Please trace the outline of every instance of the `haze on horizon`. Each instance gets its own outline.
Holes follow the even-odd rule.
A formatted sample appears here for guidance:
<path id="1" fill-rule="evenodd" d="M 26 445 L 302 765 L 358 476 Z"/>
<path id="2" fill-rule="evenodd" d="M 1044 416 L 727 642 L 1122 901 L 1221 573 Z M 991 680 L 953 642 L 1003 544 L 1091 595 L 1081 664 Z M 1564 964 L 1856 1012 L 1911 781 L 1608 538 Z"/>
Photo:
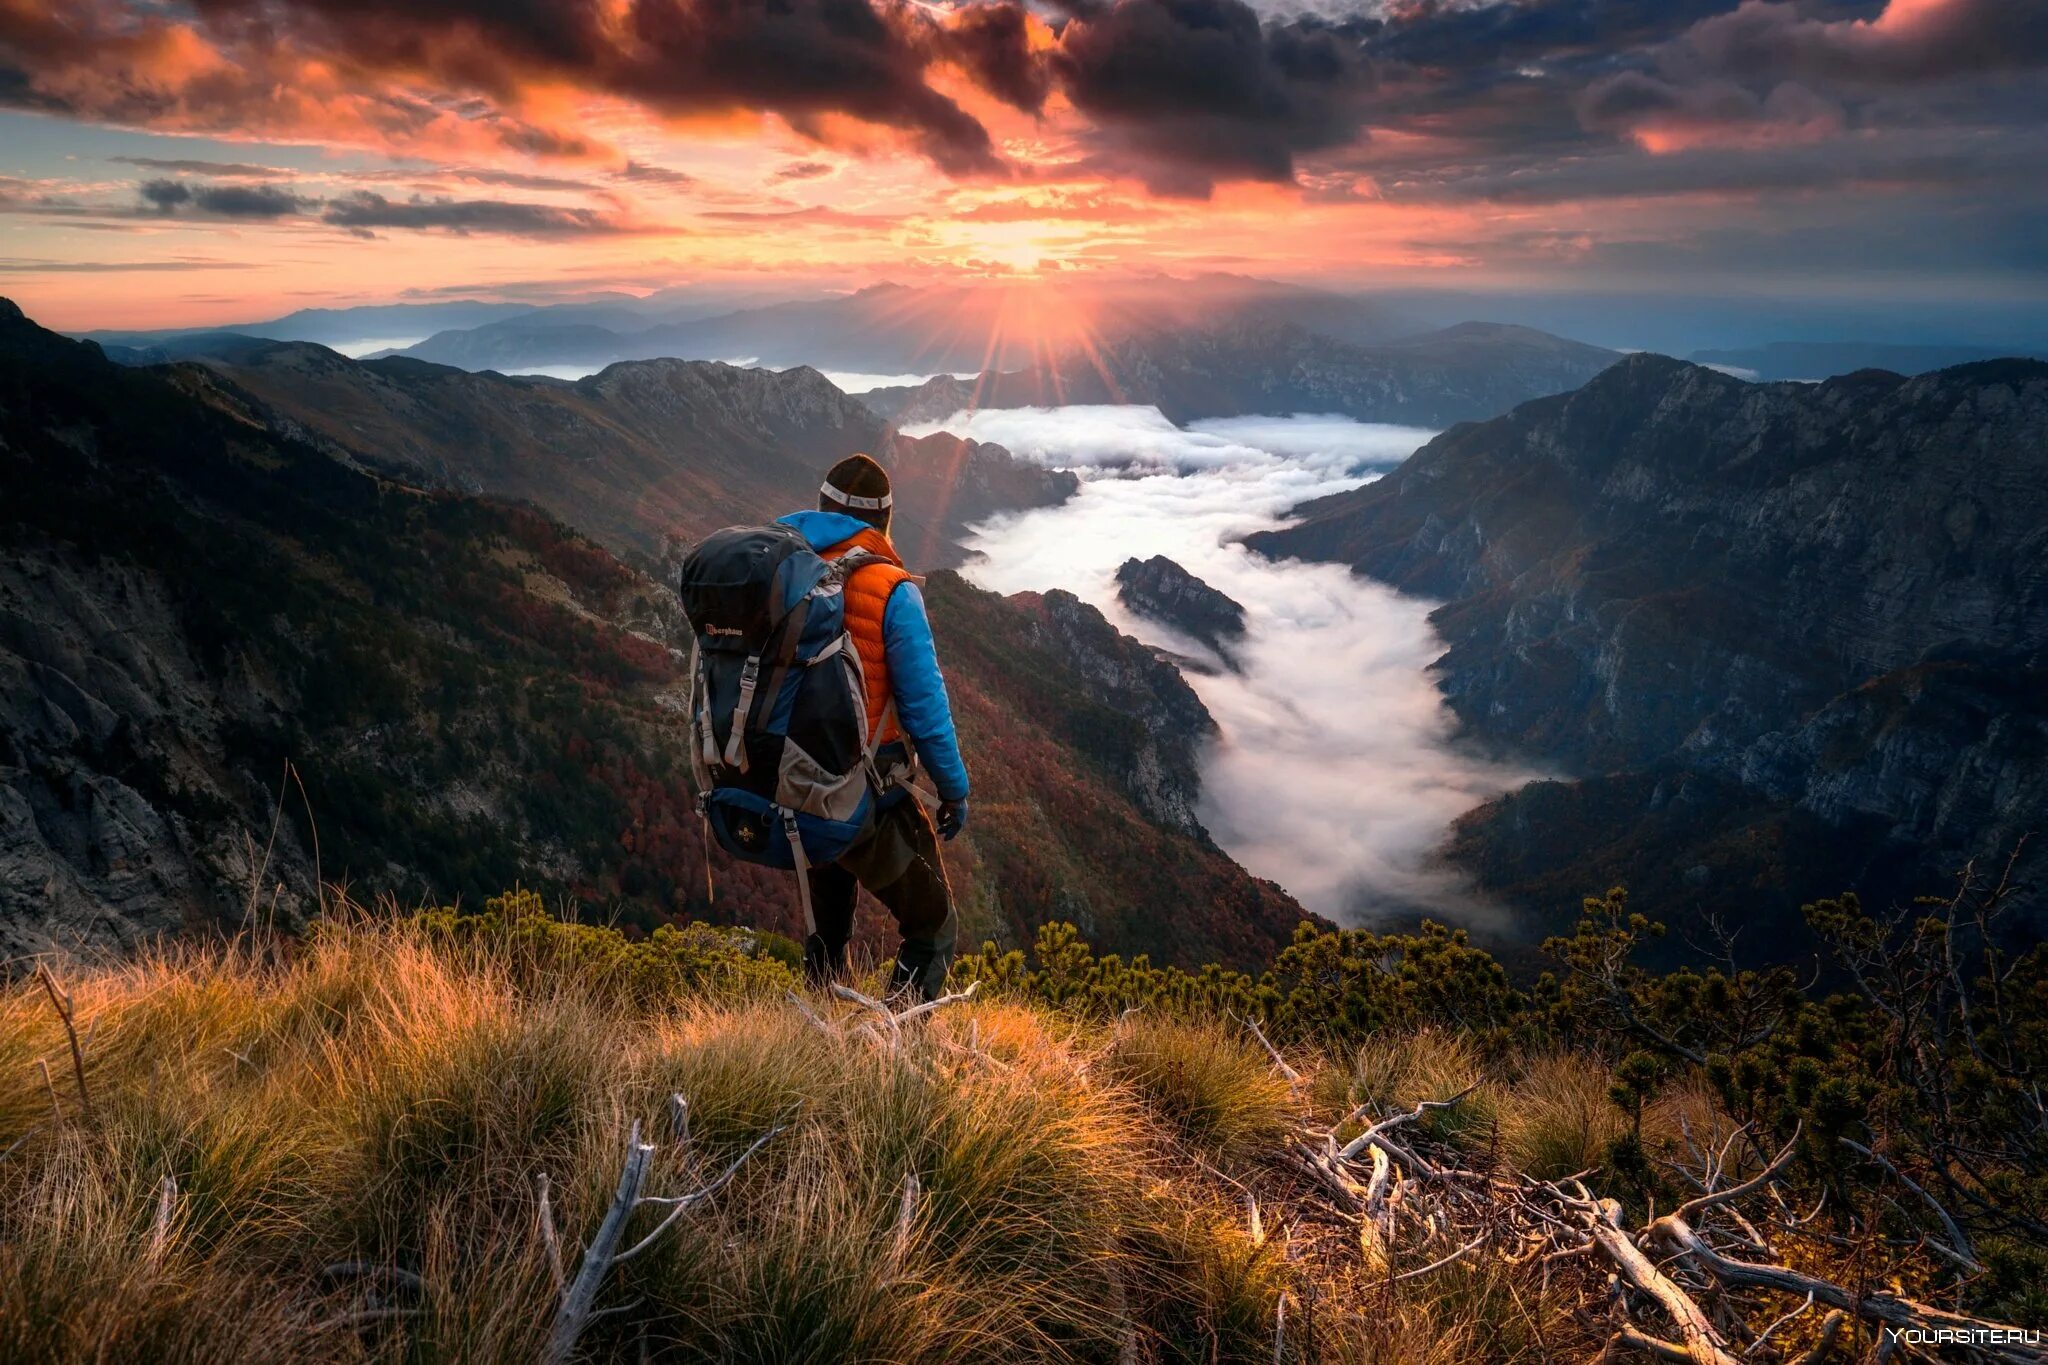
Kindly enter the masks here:
<path id="1" fill-rule="evenodd" d="M 48 324 L 71 329 L 229 323 L 313 306 L 468 297 L 544 301 L 697 282 L 782 296 L 874 282 L 1061 279 L 1078 272 L 1246 273 L 1350 289 L 1452 290 L 1618 299 L 1679 295 L 1938 307 L 1981 334 L 2048 301 L 2048 6 L 2005 0 L 918 0 L 565 0 L 504 7 L 477 0 L 12 0 L 0 6 L 0 289 Z"/>

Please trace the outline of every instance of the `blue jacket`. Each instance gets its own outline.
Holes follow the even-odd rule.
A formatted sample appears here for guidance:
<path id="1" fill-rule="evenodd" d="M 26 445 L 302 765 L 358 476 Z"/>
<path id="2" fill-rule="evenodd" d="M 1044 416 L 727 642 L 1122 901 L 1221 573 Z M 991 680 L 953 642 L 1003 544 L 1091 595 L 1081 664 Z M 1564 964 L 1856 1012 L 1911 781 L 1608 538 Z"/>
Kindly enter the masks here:
<path id="1" fill-rule="evenodd" d="M 967 800 L 969 785 L 922 595 L 915 581 L 905 580 L 891 592 L 884 610 L 883 630 L 890 688 L 896 707 L 898 723 L 915 747 L 916 756 L 931 775 L 941 800 Z M 801 511 L 779 518 L 780 523 L 797 529 L 817 551 L 827 550 L 869 528 L 868 524 L 841 512 Z"/>

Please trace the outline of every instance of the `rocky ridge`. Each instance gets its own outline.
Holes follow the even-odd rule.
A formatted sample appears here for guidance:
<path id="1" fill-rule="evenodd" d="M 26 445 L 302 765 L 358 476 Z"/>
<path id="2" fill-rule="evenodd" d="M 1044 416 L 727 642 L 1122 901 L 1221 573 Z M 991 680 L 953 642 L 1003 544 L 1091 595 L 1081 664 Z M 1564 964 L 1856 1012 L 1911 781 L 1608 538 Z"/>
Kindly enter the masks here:
<path id="1" fill-rule="evenodd" d="M 1244 606 L 1192 574 L 1175 561 L 1163 555 L 1146 560 L 1128 559 L 1116 571 L 1119 600 L 1133 612 L 1159 621 L 1208 646 L 1227 667 L 1236 668 L 1233 649 L 1246 635 L 1246 615 Z"/>
<path id="2" fill-rule="evenodd" d="M 918 386 L 874 389 L 861 397 L 876 412 L 902 425 L 940 421 L 961 410 L 1086 403 L 1153 404 L 1174 422 L 1250 414 L 1329 413 L 1363 420 L 1440 427 L 1459 421 L 1491 417 L 1527 399 L 1575 388 L 1618 359 L 1617 353 L 1521 327 L 1470 323 L 1395 342 L 1366 345 L 1343 342 L 1292 325 L 1247 321 L 1219 327 L 1145 331 L 1094 349 L 1072 351 L 1025 369 L 981 374 L 971 380 L 940 376 Z"/>
<path id="3" fill-rule="evenodd" d="M 1803 860 L 1886 893 L 1934 889 L 1963 858 L 1996 859 L 2048 817 L 2048 363 L 2013 359 L 1972 364 L 1914 378 L 1866 371 L 1816 385 L 1753 384 L 1659 356 L 1634 355 L 1573 394 L 1532 402 L 1495 421 L 1451 429 L 1380 481 L 1300 508 L 1300 524 L 1249 538 L 1261 553 L 1334 561 L 1446 603 L 1433 616 L 1447 643 L 1440 684 L 1471 733 L 1563 765 L 1588 792 L 1509 798 L 1469 818 L 1454 847 L 1500 885 L 1535 884 L 1585 852 L 1589 838 L 1611 849 L 1665 820 L 1654 847 L 1687 874 L 1692 904 L 1737 910 L 1756 860 Z M 1691 831 L 1659 814 L 1678 796 L 1707 802 Z M 1789 893 L 1810 897 L 1842 888 L 1813 883 Z"/>

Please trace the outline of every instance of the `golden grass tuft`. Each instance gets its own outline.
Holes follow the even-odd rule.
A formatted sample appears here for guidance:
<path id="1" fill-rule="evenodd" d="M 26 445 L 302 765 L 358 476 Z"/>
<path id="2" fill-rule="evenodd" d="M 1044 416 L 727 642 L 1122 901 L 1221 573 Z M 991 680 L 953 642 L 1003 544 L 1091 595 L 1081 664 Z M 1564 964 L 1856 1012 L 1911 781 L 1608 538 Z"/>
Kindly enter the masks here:
<path id="1" fill-rule="evenodd" d="M 658 1144 L 649 1192 L 681 1194 L 712 1178 L 770 1126 L 788 1127 L 647 1254 L 614 1270 L 582 1347 L 587 1359 L 748 1362 L 1270 1360 L 1283 1296 L 1323 1360 L 1423 1361 L 1526 1355 L 1528 1292 L 1474 1267 L 1391 1291 L 1357 1281 L 1355 1236 L 1289 1211 L 1299 1176 L 1278 1159 L 1306 1113 L 1369 1096 L 1400 1107 L 1455 1092 L 1484 1070 L 1467 1044 L 1445 1034 L 1383 1039 L 1292 1087 L 1239 1026 L 1133 1016 L 1112 1030 L 1024 1004 L 983 1001 L 949 1007 L 891 1047 L 822 1033 L 769 986 L 773 968 L 699 963 L 687 944 L 653 966 L 587 934 L 566 954 L 523 925 L 502 936 L 355 917 L 286 946 L 169 952 L 67 976 L 84 1030 L 94 1121 L 77 1099 L 59 1021 L 31 983 L 0 990 L 0 1149 L 21 1142 L 0 1164 L 0 1358 L 9 1361 L 529 1361 L 541 1354 L 555 1300 L 538 1221 L 537 1177 L 545 1173 L 570 1266 L 610 1201 L 632 1123 Z M 1544 1116 L 1587 1094 L 1593 1078 L 1539 1058 L 1443 1120 L 1435 1135 L 1470 1142 L 1500 1123 L 1516 1151 L 1574 1153 L 1571 1122 Z M 417 1275 L 419 1294 L 331 1270 L 347 1262 Z M 672 1141 L 663 1114 L 671 1093 L 689 1099 L 689 1141 Z M 166 1176 L 178 1191 L 165 1224 L 155 1216 Z M 1246 1191 L 1265 1208 L 1263 1237 L 1248 1225 Z M 1283 1359 L 1307 1359 L 1304 1334 L 1283 1339 Z M 852 1006 L 814 997 L 813 1009 L 849 1018 Z"/>

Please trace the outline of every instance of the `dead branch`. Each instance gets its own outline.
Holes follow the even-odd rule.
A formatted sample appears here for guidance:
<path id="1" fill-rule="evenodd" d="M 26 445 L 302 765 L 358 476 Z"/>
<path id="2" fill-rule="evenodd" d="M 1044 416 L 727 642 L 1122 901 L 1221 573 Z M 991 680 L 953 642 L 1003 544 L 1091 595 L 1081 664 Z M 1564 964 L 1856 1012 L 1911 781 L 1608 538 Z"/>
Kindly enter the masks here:
<path id="1" fill-rule="evenodd" d="M 1249 1016 L 1240 1017 L 1232 1012 L 1231 1017 L 1246 1027 L 1269 1055 L 1276 1068 L 1291 1085 L 1299 1085 L 1302 1080 L 1301 1074 L 1287 1062 L 1280 1052 L 1269 1040 L 1255 1020 Z"/>
<path id="2" fill-rule="evenodd" d="M 1413 1110 L 1381 1121 L 1369 1127 L 1339 1150 L 1337 1154 L 1340 1159 L 1348 1160 L 1354 1159 L 1384 1133 L 1419 1120 L 1431 1111 L 1450 1108 L 1461 1102 L 1478 1088 L 1478 1081 L 1449 1098 L 1439 1101 L 1425 1100 L 1417 1103 Z"/>
<path id="3" fill-rule="evenodd" d="M 1617 1200 L 1592 1198 L 1581 1189 L 1581 1198 L 1575 1202 L 1594 1241 L 1630 1284 L 1656 1302 L 1678 1327 L 1685 1357 L 1696 1365 L 1741 1365 L 1704 1311 L 1622 1229 L 1622 1210 Z"/>
<path id="4" fill-rule="evenodd" d="M 1948 1248 L 1929 1243 L 1974 1273 L 1982 1273 L 1983 1267 L 1976 1257 L 1972 1243 L 1961 1227 L 1942 1204 L 1923 1187 L 1908 1177 L 1889 1159 L 1845 1136 L 1837 1138 L 1839 1142 L 1882 1168 L 1908 1190 L 1920 1198 L 1937 1216 L 1951 1239 Z"/>
<path id="5" fill-rule="evenodd" d="M 536 1175 L 538 1202 L 537 1214 L 540 1232 L 558 1298 L 566 1289 L 566 1276 L 561 1248 L 552 1213 L 550 1179 L 546 1171 Z"/>
<path id="6" fill-rule="evenodd" d="M 1684 1219 L 1718 1205 L 1726 1204 L 1749 1194 L 1771 1182 L 1791 1161 L 1795 1154 L 1801 1126 L 1796 1124 L 1792 1136 L 1778 1154 L 1759 1174 L 1747 1181 L 1720 1191 L 1711 1191 L 1682 1204 L 1669 1216 Z M 1722 1161 L 1717 1161 L 1715 1175 L 1723 1168 Z"/>
<path id="7" fill-rule="evenodd" d="M 68 1040 L 76 1085 L 79 1093 L 82 1111 L 89 1125 L 97 1123 L 86 1081 L 82 1048 L 76 1027 L 74 997 L 60 989 L 54 973 L 45 960 L 37 962 L 37 975 L 60 1019 Z"/>
<path id="8" fill-rule="evenodd" d="M 559 1308 L 542 1359 L 550 1365 L 565 1365 L 573 1358 L 577 1342 L 588 1325 L 604 1278 L 610 1269 L 633 1212 L 637 1209 L 654 1148 L 640 1141 L 640 1127 L 637 1119 L 632 1126 L 615 1196 L 580 1263 L 577 1274 L 560 1297 Z"/>
<path id="9" fill-rule="evenodd" d="M 174 1175 L 167 1174 L 162 1178 L 153 1224 L 149 1255 L 152 1264 L 160 1262 L 168 1246 L 178 1193 L 178 1184 Z"/>

